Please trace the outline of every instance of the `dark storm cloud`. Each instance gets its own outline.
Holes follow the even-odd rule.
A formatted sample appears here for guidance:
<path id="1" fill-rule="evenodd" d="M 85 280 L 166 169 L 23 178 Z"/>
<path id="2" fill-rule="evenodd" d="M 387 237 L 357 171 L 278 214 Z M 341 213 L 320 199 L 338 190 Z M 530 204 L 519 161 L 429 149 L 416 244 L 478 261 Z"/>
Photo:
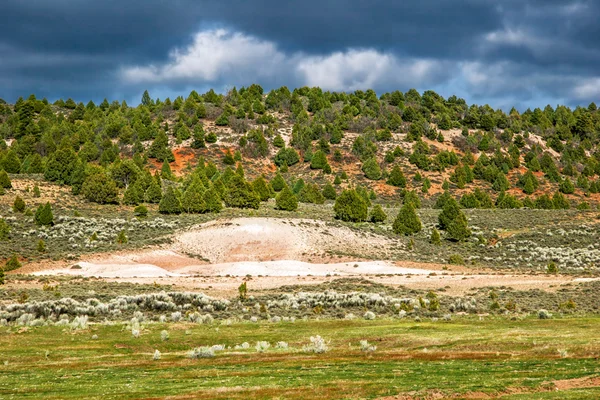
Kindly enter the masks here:
<path id="1" fill-rule="evenodd" d="M 439 90 L 445 95 L 456 93 L 470 100 L 485 101 L 493 105 L 536 103 L 562 101 L 572 104 L 583 104 L 599 96 L 600 28 L 594 19 L 600 12 L 598 1 L 512 0 L 497 1 L 473 0 L 386 1 L 382 0 L 228 1 L 171 0 L 95 1 L 87 0 L 4 0 L 0 17 L 0 96 L 11 101 L 31 93 L 51 99 L 70 96 L 81 101 L 120 97 L 136 101 L 143 87 L 165 96 L 179 94 L 191 88 L 248 84 L 256 80 L 268 88 L 281 85 L 321 84 L 337 89 L 349 89 L 368 84 L 381 91 L 413 87 Z M 239 53 L 248 42 L 250 50 L 270 58 L 263 67 L 250 56 L 223 55 L 213 69 L 200 68 L 210 53 L 200 48 L 208 42 Z M 214 31 L 223 27 L 229 34 L 224 40 L 208 33 L 203 43 L 201 33 Z M 122 79 L 124 70 L 129 71 L 129 79 L 135 72 L 143 72 L 136 81 Z M 226 38 L 239 33 L 246 39 L 235 41 Z M 172 55 L 177 48 L 179 57 Z"/>

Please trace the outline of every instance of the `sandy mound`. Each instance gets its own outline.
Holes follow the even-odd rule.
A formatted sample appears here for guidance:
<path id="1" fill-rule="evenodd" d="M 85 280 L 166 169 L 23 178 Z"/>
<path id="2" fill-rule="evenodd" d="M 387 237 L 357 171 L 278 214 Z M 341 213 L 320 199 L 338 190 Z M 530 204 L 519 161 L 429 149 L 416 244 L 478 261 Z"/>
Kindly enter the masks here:
<path id="1" fill-rule="evenodd" d="M 302 260 L 309 261 L 311 257 L 327 253 L 352 254 L 372 254 L 374 249 L 389 248 L 398 244 L 383 236 L 354 231 L 346 227 L 333 225 L 322 221 L 299 219 L 246 218 L 223 221 L 213 221 L 176 236 L 173 249 L 181 253 L 203 258 L 213 263 L 222 263 L 246 261 Z"/>
<path id="2" fill-rule="evenodd" d="M 167 277 L 182 276 L 179 274 L 171 273 L 155 265 L 147 264 L 97 264 L 86 262 L 81 262 L 68 269 L 62 269 L 42 271 L 33 273 L 33 275 L 73 275 L 91 277 L 114 278 L 144 278 Z"/>

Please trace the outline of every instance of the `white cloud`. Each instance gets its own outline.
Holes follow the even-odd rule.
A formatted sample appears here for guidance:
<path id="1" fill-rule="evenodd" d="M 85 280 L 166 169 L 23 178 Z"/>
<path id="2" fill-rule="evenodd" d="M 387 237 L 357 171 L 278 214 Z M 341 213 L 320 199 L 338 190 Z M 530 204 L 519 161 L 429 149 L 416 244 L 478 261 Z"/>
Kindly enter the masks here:
<path id="1" fill-rule="evenodd" d="M 170 62 L 159 66 L 154 65 L 129 67 L 122 70 L 122 77 L 129 82 L 158 82 L 178 80 L 215 81 L 221 78 L 232 75 L 243 78 L 247 76 L 262 76 L 273 72 L 275 67 L 284 61 L 284 55 L 278 51 L 273 43 L 261 40 L 238 33 L 232 33 L 223 29 L 200 32 L 194 36 L 193 44 L 184 49 L 175 49 L 169 54 Z"/>
<path id="2" fill-rule="evenodd" d="M 240 33 L 221 29 L 198 32 L 192 43 L 185 48 L 171 51 L 168 62 L 161 65 L 133 66 L 121 69 L 121 78 L 127 83 L 165 83 L 182 81 L 198 83 L 212 83 L 223 81 L 230 83 L 241 83 L 258 82 L 262 79 L 273 81 L 293 81 L 299 85 L 318 86 L 327 90 L 352 90 L 372 88 L 389 84 L 416 87 L 430 84 L 429 80 L 447 72 L 442 62 L 415 58 L 401 58 L 371 49 L 350 49 L 321 56 L 308 55 L 301 53 L 288 54 L 278 49 L 275 43 Z"/>
<path id="3" fill-rule="evenodd" d="M 600 78 L 595 78 L 585 79 L 574 87 L 573 92 L 573 96 L 578 99 L 582 100 L 595 99 L 600 99 Z"/>

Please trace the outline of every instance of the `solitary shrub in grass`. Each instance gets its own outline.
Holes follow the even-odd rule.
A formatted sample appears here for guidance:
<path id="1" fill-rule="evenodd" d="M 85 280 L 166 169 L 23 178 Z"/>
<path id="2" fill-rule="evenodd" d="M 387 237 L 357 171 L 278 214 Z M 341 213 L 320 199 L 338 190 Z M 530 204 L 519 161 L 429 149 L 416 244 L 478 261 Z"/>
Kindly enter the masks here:
<path id="1" fill-rule="evenodd" d="M 21 197 L 17 195 L 13 203 L 13 210 L 16 212 L 22 213 L 25 211 L 26 205 L 22 198 Z"/>
<path id="2" fill-rule="evenodd" d="M 290 211 L 295 211 L 298 207 L 298 202 L 297 198 L 288 186 L 286 185 L 280 193 L 276 197 L 276 208 L 281 210 Z"/>
<path id="3" fill-rule="evenodd" d="M 458 254 L 454 254 L 449 257 L 448 262 L 449 264 L 460 265 L 464 265 L 465 263 L 465 262 L 462 256 Z"/>
<path id="4" fill-rule="evenodd" d="M 204 358 L 211 358 L 215 356 L 215 352 L 213 348 L 212 347 L 202 346 L 204 347 L 199 347 L 192 350 L 188 352 L 188 357 L 193 359 Z"/>
<path id="5" fill-rule="evenodd" d="M 555 262 L 551 262 L 547 265 L 546 272 L 549 274 L 557 274 L 559 271 L 559 269 Z"/>
<path id="6" fill-rule="evenodd" d="M 9 236 L 11 228 L 5 220 L 6 219 L 0 218 L 0 240 L 7 240 Z"/>
<path id="7" fill-rule="evenodd" d="M 460 241 L 463 240 L 471 235 L 467 222 L 466 217 L 460 209 L 458 204 L 454 198 L 450 197 L 447 201 L 438 217 L 440 228 L 446 230 L 447 236 L 451 239 Z"/>
<path id="8" fill-rule="evenodd" d="M 402 206 L 392 226 L 394 233 L 399 234 L 408 235 L 412 235 L 417 233 L 422 230 L 422 225 L 420 220 L 418 216 L 412 203 L 407 203 Z"/>
<path id="9" fill-rule="evenodd" d="M 321 336 L 318 335 L 313 337 L 311 335 L 310 340 L 310 344 L 304 346 L 303 349 L 304 352 L 307 352 L 319 354 L 325 353 L 328 349 L 328 348 L 325 341 Z"/>
<path id="10" fill-rule="evenodd" d="M 370 213 L 370 221 L 374 223 L 378 223 L 383 222 L 387 219 L 387 215 L 383 210 L 381 206 L 382 205 L 376 204 L 373 208 Z"/>
<path id="11" fill-rule="evenodd" d="M 439 231 L 435 228 L 434 228 L 431 235 L 430 239 L 430 243 L 436 245 L 440 245 L 441 243 L 441 237 Z"/>
<path id="12" fill-rule="evenodd" d="M 37 251 L 41 253 L 45 252 L 46 250 L 46 245 L 43 239 L 40 239 L 37 244 Z"/>
<path id="13" fill-rule="evenodd" d="M 552 314 L 546 310 L 544 309 L 540 309 L 538 312 L 538 318 L 541 319 L 550 319 L 552 318 Z"/>
<path id="14" fill-rule="evenodd" d="M 36 211 L 34 219 L 37 225 L 45 226 L 52 225 L 54 223 L 52 210 L 49 201 L 44 205 L 40 205 Z"/>
<path id="15" fill-rule="evenodd" d="M 262 353 L 264 352 L 270 348 L 270 343 L 265 341 L 258 341 L 256 344 L 255 348 L 257 352 Z"/>
<path id="16" fill-rule="evenodd" d="M 33 194 L 35 198 L 37 198 L 41 197 L 41 193 L 39 188 L 37 184 L 36 184 L 33 189 Z"/>
<path id="17" fill-rule="evenodd" d="M 148 209 L 144 205 L 140 205 L 134 208 L 134 214 L 136 217 L 143 218 L 147 216 L 148 214 Z"/>
<path id="18" fill-rule="evenodd" d="M 119 244 L 126 244 L 128 241 L 128 239 L 126 235 L 124 230 L 121 230 L 118 235 L 116 239 L 116 243 Z"/>
<path id="19" fill-rule="evenodd" d="M 366 352 L 375 352 L 377 348 L 377 346 L 369 344 L 367 340 L 362 340 L 358 343 L 360 344 L 361 351 Z"/>
<path id="20" fill-rule="evenodd" d="M 166 191 L 165 194 L 160 201 L 159 206 L 159 212 L 165 214 L 181 214 L 182 210 L 181 202 L 176 192 L 173 188 L 169 186 Z"/>
<path id="21" fill-rule="evenodd" d="M 163 330 L 163 332 L 162 330 L 160 334 L 161 336 L 161 340 L 164 341 L 168 341 L 169 339 L 169 332 L 165 330 Z"/>
<path id="22" fill-rule="evenodd" d="M 352 222 L 357 222 L 366 221 L 368 212 L 368 207 L 366 201 L 354 190 L 344 190 L 337 198 L 334 207 L 335 217 L 343 221 Z"/>

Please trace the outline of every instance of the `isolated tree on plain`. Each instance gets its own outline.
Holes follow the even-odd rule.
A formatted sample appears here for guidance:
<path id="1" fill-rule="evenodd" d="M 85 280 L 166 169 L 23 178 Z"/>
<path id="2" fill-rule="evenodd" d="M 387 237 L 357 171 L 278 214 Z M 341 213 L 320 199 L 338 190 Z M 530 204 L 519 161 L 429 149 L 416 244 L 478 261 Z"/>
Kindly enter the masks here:
<path id="1" fill-rule="evenodd" d="M 468 228 L 467 220 L 465 215 L 460 208 L 456 200 L 452 197 L 450 197 L 444 206 L 438 217 L 440 228 L 446 230 L 447 238 L 454 240 L 461 241 L 471 236 L 471 232 Z"/>

